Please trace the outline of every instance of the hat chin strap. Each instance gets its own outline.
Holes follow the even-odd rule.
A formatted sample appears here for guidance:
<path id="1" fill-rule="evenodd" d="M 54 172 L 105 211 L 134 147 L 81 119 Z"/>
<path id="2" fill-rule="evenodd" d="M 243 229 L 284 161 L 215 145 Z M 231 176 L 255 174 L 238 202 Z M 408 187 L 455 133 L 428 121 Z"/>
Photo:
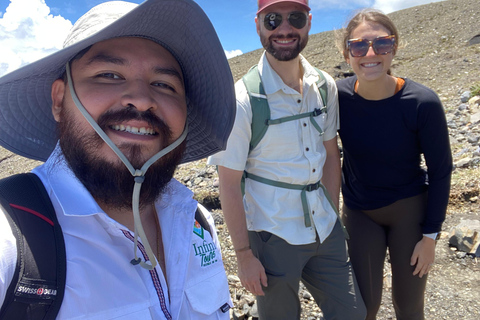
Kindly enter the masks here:
<path id="1" fill-rule="evenodd" d="M 70 92 L 74 103 L 84 117 L 103 140 L 115 153 L 125 165 L 134 178 L 135 184 L 132 199 L 132 207 L 134 219 L 134 254 L 135 258 L 130 262 L 134 265 L 139 265 L 147 270 L 151 270 L 155 268 L 157 264 L 155 257 L 147 238 L 141 222 L 139 206 L 141 186 L 145 179 L 145 174 L 149 167 L 159 159 L 180 145 L 186 138 L 188 131 L 188 126 L 186 123 L 183 133 L 171 144 L 153 156 L 143 165 L 141 169 L 135 169 L 126 157 L 111 140 L 91 116 L 79 100 L 74 88 L 70 68 L 70 63 L 67 61 L 66 68 L 67 79 Z M 144 262 L 137 254 L 138 235 L 142 239 L 147 256 Z"/>

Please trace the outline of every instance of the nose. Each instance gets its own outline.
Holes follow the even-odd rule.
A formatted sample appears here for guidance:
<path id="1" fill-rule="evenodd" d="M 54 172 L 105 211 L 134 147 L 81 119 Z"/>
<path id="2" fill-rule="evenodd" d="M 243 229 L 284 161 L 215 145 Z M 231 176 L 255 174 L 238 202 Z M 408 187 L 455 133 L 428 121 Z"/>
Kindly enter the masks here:
<path id="1" fill-rule="evenodd" d="M 280 25 L 279 25 L 275 31 L 283 31 L 286 33 L 292 32 L 291 31 L 293 27 L 292 27 L 287 19 L 287 16 L 282 16 L 282 21 Z"/>
<path id="2" fill-rule="evenodd" d="M 126 107 L 129 106 L 133 106 L 139 111 L 155 110 L 157 108 L 156 101 L 152 94 L 152 89 L 149 83 L 144 81 L 140 79 L 129 81 L 126 85 L 125 91 L 123 92 L 121 100 L 122 106 Z"/>
<path id="3" fill-rule="evenodd" d="M 375 53 L 372 45 L 370 45 L 367 52 L 366 56 L 376 56 L 376 53 Z"/>

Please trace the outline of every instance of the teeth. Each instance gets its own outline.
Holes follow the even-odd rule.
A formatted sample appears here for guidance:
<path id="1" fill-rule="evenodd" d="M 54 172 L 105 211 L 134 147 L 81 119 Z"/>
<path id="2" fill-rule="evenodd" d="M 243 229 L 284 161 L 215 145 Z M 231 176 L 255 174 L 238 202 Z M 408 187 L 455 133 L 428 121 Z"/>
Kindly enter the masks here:
<path id="1" fill-rule="evenodd" d="M 149 128 L 141 127 L 142 128 L 132 127 L 128 125 L 126 127 L 123 125 L 115 125 L 111 127 L 113 130 L 120 131 L 128 132 L 133 134 L 144 135 L 155 135 L 155 133 L 153 129 Z"/>
<path id="2" fill-rule="evenodd" d="M 362 65 L 365 67 L 371 67 L 376 66 L 380 63 L 366 63 Z"/>
<path id="3" fill-rule="evenodd" d="M 278 43 L 285 44 L 290 43 L 290 41 L 284 40 L 277 40 Z"/>

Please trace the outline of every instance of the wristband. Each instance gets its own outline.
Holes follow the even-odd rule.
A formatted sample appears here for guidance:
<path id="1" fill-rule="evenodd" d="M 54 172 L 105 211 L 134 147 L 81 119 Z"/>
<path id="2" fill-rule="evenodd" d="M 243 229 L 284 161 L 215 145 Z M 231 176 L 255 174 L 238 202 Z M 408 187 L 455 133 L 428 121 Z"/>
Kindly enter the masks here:
<path id="1" fill-rule="evenodd" d="M 423 234 L 423 236 L 430 238 L 434 240 L 438 240 L 439 238 L 440 233 L 431 233 L 427 234 Z"/>
<path id="2" fill-rule="evenodd" d="M 250 245 L 247 246 L 239 249 L 235 249 L 236 254 L 237 253 L 246 251 L 251 249 Z"/>

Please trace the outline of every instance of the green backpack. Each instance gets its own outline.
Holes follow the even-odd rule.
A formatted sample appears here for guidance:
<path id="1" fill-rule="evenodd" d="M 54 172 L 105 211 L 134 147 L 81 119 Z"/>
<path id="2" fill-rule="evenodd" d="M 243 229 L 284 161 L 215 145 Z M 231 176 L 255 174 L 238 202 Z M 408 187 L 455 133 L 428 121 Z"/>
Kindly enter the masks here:
<path id="1" fill-rule="evenodd" d="M 326 112 L 327 108 L 327 83 L 323 73 L 319 69 L 315 68 L 319 75 L 319 79 L 316 83 L 322 99 L 323 104 L 323 108 L 317 108 L 313 111 L 308 113 L 304 113 L 292 116 L 272 120 L 270 117 L 270 109 L 258 70 L 258 66 L 254 65 L 242 79 L 245 85 L 250 100 L 252 112 L 252 121 L 251 125 L 252 137 L 250 143 L 250 151 L 256 147 L 263 137 L 268 129 L 269 125 L 274 125 L 307 117 L 310 117 L 312 123 L 317 130 L 323 135 L 323 131 L 312 118 Z"/>
<path id="2" fill-rule="evenodd" d="M 323 135 L 323 131 L 314 118 L 322 114 L 327 114 L 327 82 L 323 73 L 320 69 L 315 68 L 319 75 L 319 80 L 316 82 L 323 104 L 322 108 L 316 108 L 311 112 L 275 119 L 271 119 L 270 108 L 258 70 L 258 66 L 254 65 L 242 79 L 245 85 L 250 101 L 252 112 L 250 151 L 254 149 L 262 139 L 270 125 L 274 125 L 309 117 L 311 123 L 320 134 Z M 306 193 L 321 188 L 340 221 L 346 239 L 350 238 L 339 216 L 339 213 L 329 195 L 326 189 L 320 181 L 316 183 L 308 185 L 304 185 L 292 184 L 265 178 L 244 171 L 241 182 L 242 193 L 244 194 L 245 184 L 245 179 L 248 178 L 264 184 L 282 188 L 301 191 L 301 199 L 304 215 L 305 227 L 311 227 L 311 221 Z"/>

